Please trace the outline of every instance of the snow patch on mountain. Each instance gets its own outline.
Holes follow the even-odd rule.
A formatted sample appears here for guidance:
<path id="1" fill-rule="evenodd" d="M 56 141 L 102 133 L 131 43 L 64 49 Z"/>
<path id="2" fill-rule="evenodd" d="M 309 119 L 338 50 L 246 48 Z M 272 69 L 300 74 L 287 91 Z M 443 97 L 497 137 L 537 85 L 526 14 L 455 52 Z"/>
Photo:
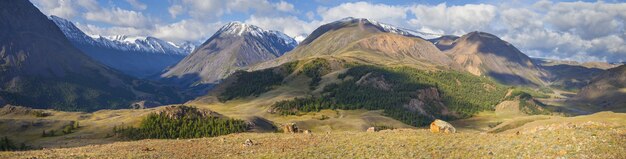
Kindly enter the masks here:
<path id="1" fill-rule="evenodd" d="M 360 18 L 348 17 L 337 21 L 335 21 L 339 23 L 350 22 L 355 20 L 359 20 L 361 22 L 368 22 L 383 29 L 383 31 L 387 32 L 401 35 L 406 36 L 425 37 L 442 36 L 442 35 L 431 33 L 422 32 L 404 28 L 402 28 L 388 24 L 364 18 Z"/>
<path id="2" fill-rule="evenodd" d="M 235 22 L 231 22 L 225 25 L 217 31 L 214 35 L 226 35 L 239 36 L 250 35 L 262 39 L 267 39 L 271 37 L 274 37 L 278 39 L 278 41 L 286 45 L 297 46 L 298 42 L 289 36 L 281 32 L 272 30 L 265 30 L 257 26 L 236 21 Z"/>
<path id="3" fill-rule="evenodd" d="M 48 18 L 56 23 L 70 41 L 77 43 L 91 45 L 100 47 L 126 51 L 153 53 L 180 55 L 187 55 L 196 47 L 191 42 L 185 43 L 179 45 L 153 37 L 130 36 L 124 35 L 109 36 L 91 35 L 87 35 L 74 25 L 71 21 L 53 15 Z"/>

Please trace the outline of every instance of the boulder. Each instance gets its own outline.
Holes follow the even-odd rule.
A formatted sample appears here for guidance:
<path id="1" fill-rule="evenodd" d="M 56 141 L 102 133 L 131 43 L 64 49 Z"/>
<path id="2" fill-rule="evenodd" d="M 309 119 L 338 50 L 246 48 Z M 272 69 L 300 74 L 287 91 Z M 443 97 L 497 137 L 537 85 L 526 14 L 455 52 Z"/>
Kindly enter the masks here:
<path id="1" fill-rule="evenodd" d="M 311 131 L 309 130 L 303 130 L 302 132 L 305 134 L 311 134 Z"/>
<path id="2" fill-rule="evenodd" d="M 452 125 L 447 122 L 442 120 L 437 119 L 431 123 L 430 126 L 430 131 L 433 133 L 447 133 L 445 134 L 451 133 L 455 133 L 456 131 L 456 130 Z"/>
<path id="3" fill-rule="evenodd" d="M 247 139 L 247 141 L 246 139 L 243 145 L 244 147 L 253 146 L 254 144 L 252 140 L 251 139 Z"/>
<path id="4" fill-rule="evenodd" d="M 298 128 L 296 124 L 294 123 L 288 123 L 282 126 L 284 127 L 282 128 L 285 134 L 286 133 L 296 133 L 298 132 Z"/>
<path id="5" fill-rule="evenodd" d="M 376 128 L 374 127 L 370 127 L 365 131 L 368 132 L 376 132 Z"/>

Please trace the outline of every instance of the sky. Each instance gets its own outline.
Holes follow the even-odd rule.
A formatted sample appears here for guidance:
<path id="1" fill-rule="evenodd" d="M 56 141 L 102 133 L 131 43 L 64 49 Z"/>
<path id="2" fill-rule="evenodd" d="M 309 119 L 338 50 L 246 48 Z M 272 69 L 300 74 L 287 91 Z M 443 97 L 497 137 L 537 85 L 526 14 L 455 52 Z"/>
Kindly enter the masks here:
<path id="1" fill-rule="evenodd" d="M 487 0 L 457 0 L 449 1 L 433 0 L 429 1 L 423 0 L 410 1 L 404 0 L 374 0 L 364 1 L 346 0 L 342 1 L 336 0 L 31 0 L 44 14 L 58 16 L 72 21 L 87 34 L 107 36 L 119 35 L 140 36 L 151 36 L 178 43 L 189 42 L 202 43 L 223 25 L 232 21 L 238 21 L 259 26 L 264 29 L 281 31 L 288 35 L 301 40 L 321 25 L 347 17 L 366 18 L 408 29 L 430 33 L 455 35 L 459 36 L 474 31 L 481 31 L 491 33 L 512 44 L 529 56 L 564 60 L 622 62 L 626 61 L 626 34 L 625 30 L 626 4 L 623 0 L 593 1 L 552 1 L 544 0 L 538 1 L 516 0 L 509 1 Z"/>

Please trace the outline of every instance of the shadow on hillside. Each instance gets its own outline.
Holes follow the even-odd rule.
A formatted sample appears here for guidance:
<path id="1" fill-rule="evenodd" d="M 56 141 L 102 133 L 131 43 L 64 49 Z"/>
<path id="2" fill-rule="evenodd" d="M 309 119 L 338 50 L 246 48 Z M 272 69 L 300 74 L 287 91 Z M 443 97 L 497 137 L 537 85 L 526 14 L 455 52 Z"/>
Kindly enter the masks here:
<path id="1" fill-rule="evenodd" d="M 165 78 L 154 79 L 156 81 L 166 85 L 174 86 L 184 95 L 186 100 L 191 100 L 197 97 L 205 95 L 216 86 L 216 84 L 210 83 L 202 83 L 196 82 L 202 80 L 198 73 L 193 73 L 191 74 L 186 74 L 182 76 L 178 76 Z"/>
<path id="2" fill-rule="evenodd" d="M 487 75 L 491 77 L 498 82 L 502 84 L 510 85 L 514 85 L 533 86 L 538 86 L 535 84 L 531 81 L 525 78 L 518 75 L 508 74 L 501 73 L 489 72 Z"/>

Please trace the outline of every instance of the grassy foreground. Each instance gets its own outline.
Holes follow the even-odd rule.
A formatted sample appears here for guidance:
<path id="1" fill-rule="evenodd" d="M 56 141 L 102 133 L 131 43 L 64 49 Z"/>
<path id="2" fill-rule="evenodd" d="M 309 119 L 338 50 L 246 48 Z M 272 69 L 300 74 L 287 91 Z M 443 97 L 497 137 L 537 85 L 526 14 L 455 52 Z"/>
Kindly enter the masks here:
<path id="1" fill-rule="evenodd" d="M 338 132 L 305 134 L 249 133 L 233 134 L 219 137 L 181 140 L 145 140 L 70 148 L 56 149 L 49 149 L 20 152 L 0 152 L 0 158 L 139 158 L 486 158 L 553 158 L 557 157 L 578 158 L 620 158 L 626 155 L 626 128 L 589 124 L 583 124 L 573 128 L 562 128 L 554 130 L 538 131 L 531 133 L 500 133 L 496 134 L 482 133 L 434 134 L 425 129 L 407 129 L 385 130 L 378 132 Z M 243 146 L 245 139 L 250 139 L 254 142 L 254 146 Z"/>

